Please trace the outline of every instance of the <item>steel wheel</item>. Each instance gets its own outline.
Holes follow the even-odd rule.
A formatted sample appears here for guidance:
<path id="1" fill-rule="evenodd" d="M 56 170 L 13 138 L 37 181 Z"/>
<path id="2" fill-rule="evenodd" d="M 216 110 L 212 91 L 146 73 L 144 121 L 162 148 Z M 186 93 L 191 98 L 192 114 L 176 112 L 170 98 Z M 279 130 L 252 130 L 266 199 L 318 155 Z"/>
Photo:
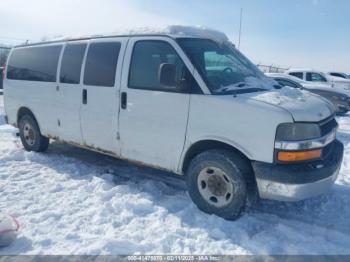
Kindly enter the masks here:
<path id="1" fill-rule="evenodd" d="M 202 170 L 198 176 L 197 182 L 199 191 L 201 195 L 209 204 L 219 208 L 219 207 L 223 207 L 229 204 L 232 200 L 234 193 L 234 187 L 233 183 L 229 177 L 222 169 L 215 167 L 207 167 Z"/>
<path id="2" fill-rule="evenodd" d="M 40 129 L 36 120 L 33 115 L 29 114 L 25 114 L 20 117 L 20 119 L 18 125 L 19 129 L 19 133 L 23 146 L 26 151 L 43 152 L 48 149 L 49 143 L 49 138 L 46 137 L 41 134 Z"/>
<path id="3" fill-rule="evenodd" d="M 26 142 L 29 146 L 33 146 L 35 144 L 36 138 L 35 132 L 33 128 L 29 122 L 27 121 L 26 121 L 23 126 L 23 130 L 24 138 Z"/>

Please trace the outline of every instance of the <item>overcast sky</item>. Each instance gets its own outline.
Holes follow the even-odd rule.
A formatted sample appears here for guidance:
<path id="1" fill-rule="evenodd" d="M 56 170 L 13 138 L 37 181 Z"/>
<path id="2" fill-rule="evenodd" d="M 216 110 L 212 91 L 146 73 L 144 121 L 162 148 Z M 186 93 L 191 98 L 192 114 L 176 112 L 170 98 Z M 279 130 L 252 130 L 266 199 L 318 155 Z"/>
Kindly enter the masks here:
<path id="1" fill-rule="evenodd" d="M 350 73 L 350 1 L 346 0 L 217 0 L 130 0 L 126 1 L 116 0 L 0 0 L 0 43 L 19 43 L 27 40 L 36 41 L 46 37 L 53 37 L 63 35 L 82 35 L 108 32 L 137 26 L 156 26 L 169 24 L 202 25 L 218 29 L 227 33 L 235 44 L 238 40 L 239 19 L 240 7 L 244 9 L 241 49 L 246 55 L 256 63 L 274 64 L 286 67 L 309 67 L 326 71 L 331 70 L 345 71 Z"/>

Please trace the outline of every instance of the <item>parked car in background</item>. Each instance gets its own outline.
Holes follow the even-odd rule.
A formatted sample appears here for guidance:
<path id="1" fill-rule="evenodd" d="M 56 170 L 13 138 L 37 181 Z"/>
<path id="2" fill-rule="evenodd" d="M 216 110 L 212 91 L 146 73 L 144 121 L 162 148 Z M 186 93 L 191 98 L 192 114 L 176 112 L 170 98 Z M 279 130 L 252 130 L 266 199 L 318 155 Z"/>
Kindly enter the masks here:
<path id="1" fill-rule="evenodd" d="M 346 79 L 329 75 L 324 73 L 323 72 L 310 69 L 291 69 L 284 72 L 287 74 L 291 75 L 308 82 L 324 83 L 328 83 L 332 85 L 332 87 L 334 87 L 345 88 L 350 90 L 350 79 Z"/>
<path id="2" fill-rule="evenodd" d="M 293 76 L 287 74 L 275 73 L 266 73 L 267 76 L 272 78 L 276 81 L 282 86 L 287 86 L 300 89 L 302 90 L 306 90 L 310 92 L 321 96 L 327 99 L 333 103 L 336 109 L 337 114 L 344 114 L 350 110 L 350 91 L 347 91 L 341 88 L 332 88 L 331 84 L 325 83 L 312 83 L 305 81 Z"/>
<path id="3" fill-rule="evenodd" d="M 334 77 L 337 77 L 345 79 L 350 79 L 350 75 L 347 74 L 342 72 L 329 72 L 328 74 Z"/>
<path id="4" fill-rule="evenodd" d="M 3 94 L 3 72 L 4 68 L 2 67 L 0 67 L 0 94 Z"/>
<path id="5" fill-rule="evenodd" d="M 230 42 L 224 33 L 193 27 L 174 26 L 158 33 L 133 30 L 133 34 L 128 34 L 57 41 L 18 46 L 13 48 L 7 63 L 4 82 L 5 110 L 8 123 L 18 127 L 23 146 L 27 151 L 42 152 L 48 148 L 50 139 L 56 139 L 106 154 L 175 173 L 184 176 L 192 200 L 202 211 L 231 220 L 238 218 L 249 208 L 258 194 L 262 198 L 283 201 L 297 201 L 327 192 L 337 178 L 343 157 L 343 144 L 336 139 L 337 123 L 335 119 L 333 104 L 317 96 L 308 96 L 299 91 L 283 93 L 283 88 L 275 81 L 267 77 Z"/>

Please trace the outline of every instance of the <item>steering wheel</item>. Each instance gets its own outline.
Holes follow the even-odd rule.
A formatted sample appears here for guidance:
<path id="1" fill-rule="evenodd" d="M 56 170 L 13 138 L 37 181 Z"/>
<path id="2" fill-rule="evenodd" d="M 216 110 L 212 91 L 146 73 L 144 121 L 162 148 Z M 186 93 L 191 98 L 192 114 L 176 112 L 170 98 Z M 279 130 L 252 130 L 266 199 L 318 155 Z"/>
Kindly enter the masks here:
<path id="1" fill-rule="evenodd" d="M 222 83 L 223 84 L 225 85 L 230 83 L 230 81 L 231 77 L 234 72 L 233 72 L 232 68 L 228 67 L 227 67 L 221 71 L 221 75 Z"/>
<path id="2" fill-rule="evenodd" d="M 224 74 L 229 73 L 233 73 L 233 71 L 231 67 L 226 67 L 226 68 L 222 70 L 223 75 Z"/>

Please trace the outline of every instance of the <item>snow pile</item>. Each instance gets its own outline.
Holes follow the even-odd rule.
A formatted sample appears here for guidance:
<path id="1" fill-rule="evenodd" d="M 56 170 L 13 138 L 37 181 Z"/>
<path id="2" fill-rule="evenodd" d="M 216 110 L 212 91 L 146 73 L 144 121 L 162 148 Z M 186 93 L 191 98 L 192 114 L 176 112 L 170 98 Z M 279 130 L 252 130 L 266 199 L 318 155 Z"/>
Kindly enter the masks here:
<path id="1" fill-rule="evenodd" d="M 223 86 L 215 91 L 215 92 L 219 93 L 221 92 L 234 91 L 240 89 L 257 88 L 266 90 L 270 90 L 275 89 L 274 86 L 278 85 L 278 83 L 272 79 L 264 77 L 259 78 L 250 76 L 245 78 L 243 82 L 241 82 L 234 84 L 226 86 Z"/>
<path id="2" fill-rule="evenodd" d="M 139 27 L 127 29 L 120 29 L 109 33 L 99 34 L 80 36 L 62 36 L 51 38 L 46 38 L 45 41 L 55 41 L 75 39 L 80 39 L 96 37 L 101 37 L 131 35 L 169 35 L 187 37 L 196 37 L 210 39 L 220 43 L 223 43 L 229 41 L 228 37 L 222 32 L 203 26 L 195 26 L 173 25 L 168 25 L 161 27 Z"/>
<path id="3" fill-rule="evenodd" d="M 11 214 L 17 217 L 22 227 L 17 239 L 11 246 L 0 249 L 0 255 L 21 254 L 39 254 L 43 255 L 70 254 L 87 254 L 91 255 L 104 254 L 278 254 L 350 254 L 350 144 L 350 120 L 346 117 L 340 119 L 340 128 L 339 137 L 345 144 L 345 158 L 341 173 L 332 190 L 326 195 L 298 203 L 284 203 L 261 201 L 259 206 L 236 222 L 229 222 L 217 217 L 201 213 L 191 201 L 185 190 L 144 176 L 153 174 L 153 170 L 137 167 L 119 160 L 59 143 L 51 143 L 48 153 L 42 154 L 24 152 L 13 128 L 5 125 L 0 126 L 0 211 Z"/>
<path id="4" fill-rule="evenodd" d="M 256 100 L 276 105 L 280 105 L 284 103 L 295 102 L 295 100 L 302 101 L 306 101 L 306 98 L 309 94 L 301 90 L 289 87 L 282 87 L 284 88 L 269 91 L 269 92 L 260 93 L 253 97 Z"/>

